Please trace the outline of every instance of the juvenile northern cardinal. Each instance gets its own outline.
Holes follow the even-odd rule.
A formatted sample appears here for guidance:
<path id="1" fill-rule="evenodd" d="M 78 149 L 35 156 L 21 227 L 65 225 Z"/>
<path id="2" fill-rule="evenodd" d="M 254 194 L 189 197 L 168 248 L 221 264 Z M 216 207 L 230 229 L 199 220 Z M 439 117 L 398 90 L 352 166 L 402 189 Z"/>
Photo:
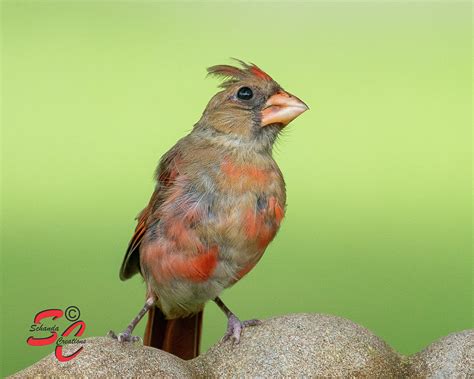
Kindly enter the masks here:
<path id="1" fill-rule="evenodd" d="M 286 203 L 285 184 L 280 170 L 272 157 L 272 147 L 282 128 L 309 108 L 300 99 L 283 90 L 281 86 L 257 66 L 239 61 L 242 67 L 219 65 L 209 68 L 207 73 L 227 79 L 220 85 L 222 89 L 209 102 L 200 119 L 189 134 L 177 142 L 162 158 L 156 171 L 156 187 L 147 206 L 138 216 L 138 224 L 129 245 L 120 270 L 120 279 L 125 280 L 139 272 L 145 280 L 147 297 L 144 307 L 123 332 L 114 337 L 121 341 L 134 341 L 139 338 L 132 336 L 133 329 L 144 315 L 149 312 L 144 344 L 165 350 L 186 359 L 195 357 L 198 353 L 203 306 L 211 299 L 222 309 L 229 321 L 223 340 L 231 338 L 238 344 L 243 327 L 259 324 L 258 320 L 241 321 L 225 305 L 219 297 L 223 290 L 237 282 L 254 267 L 277 232 L 284 216 Z"/>

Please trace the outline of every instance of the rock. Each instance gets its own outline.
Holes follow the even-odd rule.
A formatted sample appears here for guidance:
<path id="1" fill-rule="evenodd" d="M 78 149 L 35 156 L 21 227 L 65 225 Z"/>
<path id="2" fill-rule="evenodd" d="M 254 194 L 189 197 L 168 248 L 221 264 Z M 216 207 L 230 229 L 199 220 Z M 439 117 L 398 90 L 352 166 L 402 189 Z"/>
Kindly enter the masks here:
<path id="1" fill-rule="evenodd" d="M 348 320 L 333 316 L 317 314 L 293 314 L 265 320 L 262 325 L 245 329 L 239 345 L 233 346 L 230 341 L 213 346 L 207 353 L 195 359 L 193 363 L 199 376 L 230 377 L 285 377 L 289 376 L 328 377 L 394 377 L 401 376 L 399 369 L 400 356 L 384 342 L 366 329 Z"/>
<path id="2" fill-rule="evenodd" d="M 15 374 L 10 378 L 36 377 L 34 378 L 67 377 L 155 377 L 186 378 L 194 376 L 192 370 L 186 362 L 166 352 L 138 344 L 126 343 L 122 344 L 108 337 L 88 338 L 83 350 L 77 357 L 68 362 L 63 363 L 58 361 L 52 353 L 30 367 Z M 78 345 L 64 347 L 64 355 L 70 354 L 77 349 Z"/>
<path id="3" fill-rule="evenodd" d="M 422 351 L 412 356 L 409 360 L 409 377 L 448 378 L 474 378 L 474 330 L 466 330 L 451 334 L 431 344 Z"/>
<path id="4" fill-rule="evenodd" d="M 219 377 L 407 377 L 431 377 L 435 378 L 460 377 L 465 378 L 474 377 L 474 330 L 452 334 L 435 342 L 419 353 L 411 357 L 403 357 L 368 330 L 348 320 L 334 316 L 315 314 L 292 314 L 264 320 L 261 325 L 245 329 L 238 346 L 229 341 L 216 344 L 204 354 L 190 361 L 185 361 L 163 351 L 138 344 L 121 343 L 108 337 L 88 338 L 82 352 L 72 361 L 61 363 L 51 354 L 35 364 L 15 374 L 11 378 L 34 377 L 157 377 L 180 378 Z M 77 349 L 77 345 L 64 347 L 65 356 Z"/>

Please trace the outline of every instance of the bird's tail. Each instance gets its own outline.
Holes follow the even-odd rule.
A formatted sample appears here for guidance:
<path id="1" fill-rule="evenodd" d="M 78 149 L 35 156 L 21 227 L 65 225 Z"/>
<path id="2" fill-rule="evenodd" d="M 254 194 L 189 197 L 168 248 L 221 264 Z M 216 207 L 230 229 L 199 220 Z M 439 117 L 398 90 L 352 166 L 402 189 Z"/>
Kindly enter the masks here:
<path id="1" fill-rule="evenodd" d="M 157 306 L 150 309 L 144 336 L 144 345 L 161 349 L 186 360 L 194 358 L 199 355 L 199 348 L 201 335 L 203 311 L 189 317 L 176 319 L 167 320 L 164 314 Z"/>

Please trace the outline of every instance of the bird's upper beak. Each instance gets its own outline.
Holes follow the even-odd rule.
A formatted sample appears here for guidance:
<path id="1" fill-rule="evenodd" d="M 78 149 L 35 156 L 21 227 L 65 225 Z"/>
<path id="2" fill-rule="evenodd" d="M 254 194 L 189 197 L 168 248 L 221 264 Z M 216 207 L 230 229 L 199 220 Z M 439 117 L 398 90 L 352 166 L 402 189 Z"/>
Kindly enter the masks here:
<path id="1" fill-rule="evenodd" d="M 309 109 L 307 105 L 297 97 L 292 95 L 287 92 L 280 90 L 268 99 L 261 113 L 262 117 L 261 122 L 262 126 L 264 126 L 277 123 L 285 126 L 298 116 Z"/>

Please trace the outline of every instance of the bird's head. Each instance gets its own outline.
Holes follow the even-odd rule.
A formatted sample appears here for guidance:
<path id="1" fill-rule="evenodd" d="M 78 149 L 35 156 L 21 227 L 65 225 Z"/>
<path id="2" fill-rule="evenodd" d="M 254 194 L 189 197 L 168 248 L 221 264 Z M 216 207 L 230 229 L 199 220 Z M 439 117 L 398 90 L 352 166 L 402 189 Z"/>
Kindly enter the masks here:
<path id="1" fill-rule="evenodd" d="M 209 128 L 220 134 L 226 134 L 241 140 L 274 139 L 280 130 L 298 116 L 308 109 L 307 105 L 295 96 L 283 90 L 281 86 L 266 73 L 254 64 L 247 64 L 238 60 L 242 67 L 236 67 L 228 65 L 219 65 L 208 68 L 208 74 L 226 79 L 220 86 L 223 90 L 215 95 L 208 104 L 198 125 L 202 127 Z"/>

